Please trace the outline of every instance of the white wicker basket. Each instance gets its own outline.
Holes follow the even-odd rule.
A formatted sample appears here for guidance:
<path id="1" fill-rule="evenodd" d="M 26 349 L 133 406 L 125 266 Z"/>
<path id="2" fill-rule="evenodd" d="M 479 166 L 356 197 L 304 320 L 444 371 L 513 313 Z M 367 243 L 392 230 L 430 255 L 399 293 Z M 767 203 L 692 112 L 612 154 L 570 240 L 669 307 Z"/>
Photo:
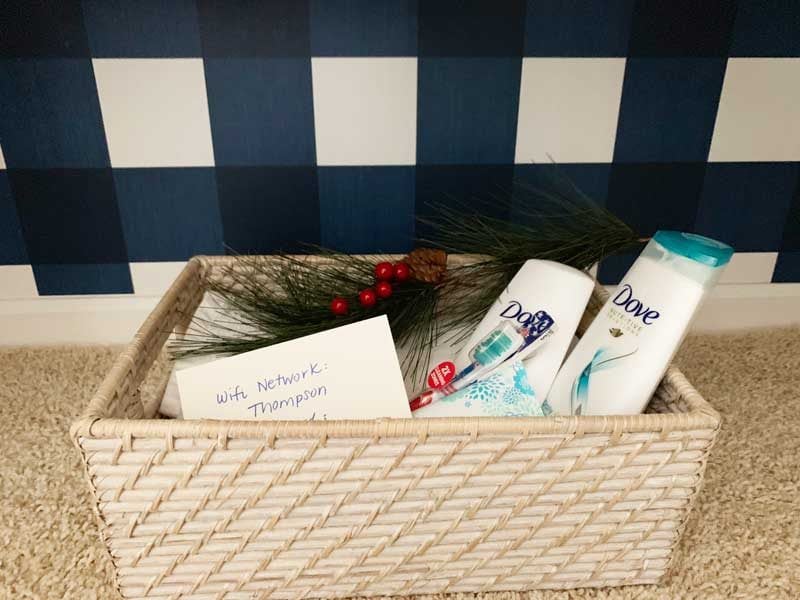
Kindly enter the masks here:
<path id="1" fill-rule="evenodd" d="M 125 598 L 248 599 L 287 599 L 581 587 L 656 583 L 667 570 L 672 553 L 703 478 L 707 457 L 721 420 L 676 368 L 670 368 L 646 414 L 614 417 L 468 418 L 308 422 L 179 421 L 154 418 L 157 403 L 141 401 L 139 390 L 172 331 L 185 329 L 203 296 L 206 281 L 221 275 L 220 265 L 235 265 L 238 259 L 198 257 L 191 260 L 120 357 L 71 432 L 84 460 L 104 541 L 114 561 L 118 588 Z M 602 304 L 603 292 L 598 288 L 587 311 L 584 327 Z"/>

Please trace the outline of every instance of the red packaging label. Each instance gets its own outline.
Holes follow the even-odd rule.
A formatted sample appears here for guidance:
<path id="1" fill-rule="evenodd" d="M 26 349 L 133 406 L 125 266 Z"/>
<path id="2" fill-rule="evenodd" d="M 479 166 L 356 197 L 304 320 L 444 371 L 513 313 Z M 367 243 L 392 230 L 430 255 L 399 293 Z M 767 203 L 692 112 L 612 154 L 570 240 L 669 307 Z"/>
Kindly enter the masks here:
<path id="1" fill-rule="evenodd" d="M 455 366 L 453 362 L 445 361 L 436 366 L 430 373 L 427 380 L 428 385 L 430 388 L 437 389 L 441 388 L 448 384 L 455 376 Z"/>
<path id="2" fill-rule="evenodd" d="M 435 392 L 429 390 L 425 392 L 416 398 L 410 401 L 409 405 L 412 412 L 431 404 L 435 396 Z"/>

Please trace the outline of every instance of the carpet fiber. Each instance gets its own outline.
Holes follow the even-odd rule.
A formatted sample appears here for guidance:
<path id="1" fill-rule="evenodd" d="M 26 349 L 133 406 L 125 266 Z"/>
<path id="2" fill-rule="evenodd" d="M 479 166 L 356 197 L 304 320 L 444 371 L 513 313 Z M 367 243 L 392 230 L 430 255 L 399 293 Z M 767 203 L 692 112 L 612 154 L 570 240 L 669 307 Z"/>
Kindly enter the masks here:
<path id="1" fill-rule="evenodd" d="M 800 598 L 800 396 L 800 328 L 723 336 L 699 336 L 688 339 L 677 361 L 697 388 L 723 414 L 723 430 L 712 452 L 705 484 L 686 529 L 670 574 L 661 586 L 545 593 L 485 595 L 484 600 L 522 600 L 584 598 L 630 599 L 673 598 Z M 95 527 L 77 453 L 68 438 L 67 429 L 111 365 L 117 350 L 105 348 L 3 349 L 0 355 L 0 598 L 68 599 L 118 598 L 113 587 L 111 565 Z"/>

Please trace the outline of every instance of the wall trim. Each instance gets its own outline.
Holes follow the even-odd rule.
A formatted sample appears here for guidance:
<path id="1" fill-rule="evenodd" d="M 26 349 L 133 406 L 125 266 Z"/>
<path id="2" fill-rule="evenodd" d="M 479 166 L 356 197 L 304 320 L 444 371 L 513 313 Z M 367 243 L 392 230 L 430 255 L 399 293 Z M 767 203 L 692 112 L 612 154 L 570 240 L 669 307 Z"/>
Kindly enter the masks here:
<path id="1" fill-rule="evenodd" d="M 158 296 L 109 295 L 105 296 L 44 297 L 29 299 L 0 300 L 0 346 L 81 344 L 126 344 L 159 300 Z M 719 332 L 794 325 L 800 325 L 800 283 L 767 284 L 726 284 L 717 287 L 700 312 L 693 329 L 699 332 Z"/>

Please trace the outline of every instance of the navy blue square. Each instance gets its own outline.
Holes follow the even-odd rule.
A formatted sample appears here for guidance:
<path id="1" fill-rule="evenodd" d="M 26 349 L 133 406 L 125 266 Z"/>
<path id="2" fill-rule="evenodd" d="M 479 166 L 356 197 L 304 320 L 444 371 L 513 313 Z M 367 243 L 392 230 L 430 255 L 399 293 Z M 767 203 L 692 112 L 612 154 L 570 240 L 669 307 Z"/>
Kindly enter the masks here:
<path id="1" fill-rule="evenodd" d="M 367 166 L 363 167 L 319 167 L 319 191 L 321 234 L 321 242 L 323 246 L 350 253 L 397 253 L 409 251 L 413 245 L 415 204 L 415 178 L 414 167 L 388 167 Z"/>
<path id="2" fill-rule="evenodd" d="M 111 170 L 107 169 L 13 170 L 8 173 L 31 264 L 72 264 L 127 263 L 128 259 L 115 194 Z"/>
<path id="3" fill-rule="evenodd" d="M 499 2 L 488 0 L 423 0 L 419 7 L 419 56 L 431 57 L 461 56 L 466 57 L 521 57 L 523 52 L 525 13 L 525 0 L 506 0 Z"/>
<path id="4" fill-rule="evenodd" d="M 310 58 L 300 59 L 206 59 L 205 66 L 210 118 L 216 164 L 224 166 L 290 165 L 314 165 L 316 161 L 311 69 Z"/>
<path id="5" fill-rule="evenodd" d="M 737 251 L 776 251 L 780 248 L 786 221 L 797 186 L 799 170 L 797 163 L 709 163 L 706 168 L 705 180 L 696 222 L 696 232 L 731 244 Z"/>
<path id="6" fill-rule="evenodd" d="M 499 219 L 509 219 L 511 212 L 511 195 L 513 187 L 514 165 L 470 165 L 420 166 L 416 167 L 416 215 L 423 218 L 436 214 L 433 206 L 448 207 L 473 214 L 480 214 Z M 423 239 L 433 237 L 434 233 L 428 225 L 418 222 L 416 228 L 416 237 Z"/>
<path id="7" fill-rule="evenodd" d="M 661 229 L 684 231 L 693 231 L 699 200 L 702 191 L 705 163 L 656 163 L 654 164 L 614 164 L 611 171 L 607 203 L 607 208 L 627 223 L 642 236 L 649 236 Z"/>
<path id="8" fill-rule="evenodd" d="M 224 249 L 221 218 L 217 198 L 216 180 L 213 168 L 138 168 L 134 169 L 114 169 L 114 178 L 122 224 L 130 261 L 181 261 L 199 254 L 221 254 Z"/>
<path id="9" fill-rule="evenodd" d="M 635 0 L 609 0 L 597 1 L 575 0 L 528 0 L 526 20 L 525 41 L 525 56 L 550 57 L 621 57 L 627 55 L 632 12 Z"/>
<path id="10" fill-rule="evenodd" d="M 561 164 L 517 164 L 514 168 L 514 180 L 525 185 L 543 189 L 551 189 L 560 182 L 567 185 L 572 184 L 581 192 L 600 206 L 605 206 L 606 203 L 611 165 L 606 163 L 565 163 Z"/>
<path id="11" fill-rule="evenodd" d="M 668 0 L 662 1 L 640 0 L 635 7 L 632 23 L 629 56 L 691 56 L 726 57 L 730 46 L 733 24 L 736 13 L 736 2 L 731 0 L 700 1 L 696 0 Z"/>
<path id="12" fill-rule="evenodd" d="M 180 0 L 141 2 L 132 2 L 128 0 L 83 0 L 83 10 L 90 48 L 94 57 L 126 57 L 149 58 L 172 57 L 194 57 L 201 56 L 200 36 L 196 4 L 193 0 Z"/>
<path id="13" fill-rule="evenodd" d="M 792 202 L 786 217 L 781 246 L 781 250 L 794 251 L 800 251 L 800 175 L 797 180 L 792 198 Z M 799 163 L 794 163 L 797 167 Z"/>
<path id="14" fill-rule="evenodd" d="M 0 171 L 0 265 L 29 264 L 23 236 L 6 171 Z"/>
<path id="15" fill-rule="evenodd" d="M 786 251 L 779 253 L 773 274 L 772 282 L 777 283 L 795 283 L 800 282 L 800 251 Z"/>
<path id="16" fill-rule="evenodd" d="M 707 161 L 726 65 L 726 59 L 649 59 L 629 58 L 626 64 L 614 156 L 614 162 Z"/>
<path id="17" fill-rule="evenodd" d="M 309 248 L 303 244 L 320 244 L 320 217 L 316 167 L 217 167 L 217 175 L 220 207 L 226 244 L 234 253 L 272 253 L 277 251 L 296 252 L 306 252 Z"/>
<path id="18" fill-rule="evenodd" d="M 39 294 L 44 296 L 51 295 L 117 294 L 134 293 L 128 263 L 105 263 L 103 264 L 34 264 L 32 267 Z"/>
<path id="19" fill-rule="evenodd" d="M 491 58 L 458 58 L 426 59 L 420 58 L 418 73 L 418 102 L 417 163 L 422 164 L 493 164 L 514 163 L 521 68 L 521 59 Z"/>
<path id="20" fill-rule="evenodd" d="M 89 57 L 89 50 L 79 0 L 3 0 L 0 4 L 0 57 Z"/>
<path id="21" fill-rule="evenodd" d="M 733 31 L 730 55 L 740 57 L 800 57 L 800 3 L 794 0 L 739 0 L 737 13 Z"/>
<path id="22" fill-rule="evenodd" d="M 198 0 L 201 36 L 204 56 L 209 57 L 310 57 L 309 22 L 309 9 L 307 1 L 287 0 L 248 0 L 232 2 L 228 0 Z"/>
<path id="23" fill-rule="evenodd" d="M 93 70 L 90 60 L 64 59 L 32 59 L 28 60 L 0 60 L 0 138 L 8 168 L 89 167 L 104 167 L 109 165 L 108 154 Z"/>
<path id="24" fill-rule="evenodd" d="M 310 13 L 311 51 L 313 56 L 415 56 L 417 52 L 417 0 L 310 0 Z"/>

